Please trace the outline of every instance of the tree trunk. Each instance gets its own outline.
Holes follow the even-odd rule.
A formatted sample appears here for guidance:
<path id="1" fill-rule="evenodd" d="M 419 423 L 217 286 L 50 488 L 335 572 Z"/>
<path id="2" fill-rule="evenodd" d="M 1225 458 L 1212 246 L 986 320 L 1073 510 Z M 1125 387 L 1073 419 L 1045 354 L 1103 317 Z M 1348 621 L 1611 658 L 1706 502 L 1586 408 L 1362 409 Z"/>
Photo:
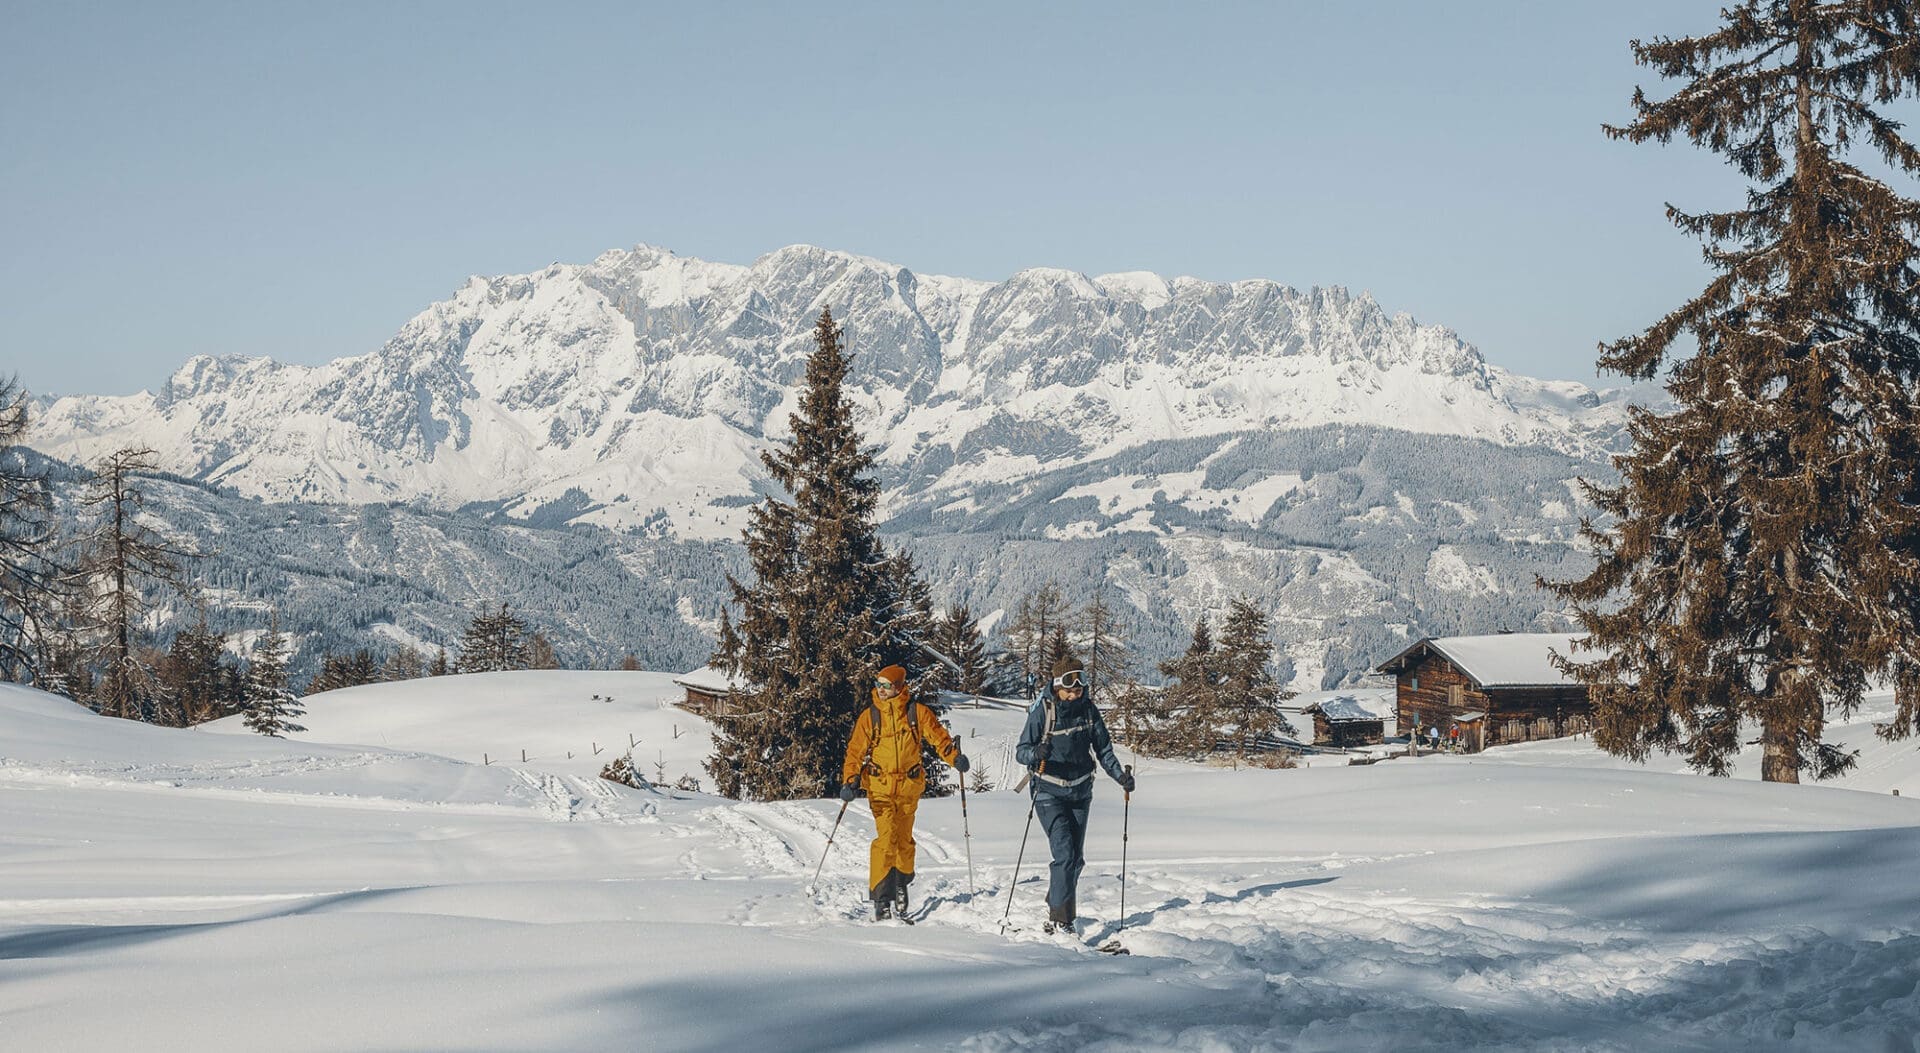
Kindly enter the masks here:
<path id="1" fill-rule="evenodd" d="M 1791 736 L 1770 726 L 1763 730 L 1762 739 L 1763 750 L 1762 767 L 1762 780 L 1766 782 L 1799 783 L 1799 757 Z"/>

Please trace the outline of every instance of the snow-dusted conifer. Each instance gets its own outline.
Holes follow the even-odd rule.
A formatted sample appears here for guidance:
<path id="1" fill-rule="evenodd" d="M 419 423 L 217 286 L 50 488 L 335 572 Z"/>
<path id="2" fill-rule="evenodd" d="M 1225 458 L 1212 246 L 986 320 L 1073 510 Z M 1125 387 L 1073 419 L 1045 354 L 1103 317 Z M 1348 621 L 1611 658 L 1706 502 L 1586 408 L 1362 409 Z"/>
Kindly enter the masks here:
<path id="1" fill-rule="evenodd" d="M 426 665 L 425 660 L 418 650 L 410 646 L 402 644 L 391 653 L 381 670 L 381 679 L 386 682 L 402 682 L 421 677 L 425 673 Z"/>
<path id="2" fill-rule="evenodd" d="M 1159 669 L 1170 681 L 1154 699 L 1150 717 L 1140 735 L 1139 750 L 1156 756 L 1194 756 L 1209 751 L 1219 739 L 1220 722 L 1217 711 L 1221 656 L 1213 641 L 1208 616 L 1203 612 L 1197 618 L 1188 649 L 1182 656 L 1160 663 Z"/>
<path id="3" fill-rule="evenodd" d="M 706 764 L 722 795 L 746 799 L 796 799 L 827 795 L 839 782 L 841 752 L 857 716 L 868 703 L 874 673 L 890 663 L 920 668 L 926 660 L 907 625 L 918 616 L 909 579 L 912 561 L 886 555 L 873 525 L 878 497 L 872 454 L 864 448 L 843 386 L 850 362 L 830 310 L 823 310 L 814 328 L 815 349 L 808 358 L 803 392 L 787 438 L 761 455 L 764 465 L 790 498 L 770 493 L 751 510 L 744 538 L 753 574 L 751 583 L 728 577 L 737 616 L 711 663 L 747 683 L 733 694 L 734 710 L 716 720 L 715 751 Z"/>
<path id="4" fill-rule="evenodd" d="M 969 694 L 981 694 L 986 690 L 989 668 L 978 623 L 967 604 L 956 604 L 948 609 L 936 628 L 937 641 L 935 645 L 960 668 L 953 675 L 953 689 Z"/>
<path id="5" fill-rule="evenodd" d="M 1279 709 L 1282 702 L 1295 694 L 1278 686 L 1272 663 L 1274 648 L 1270 633 L 1268 615 L 1244 595 L 1232 602 L 1222 627 L 1217 668 L 1219 676 L 1214 707 L 1216 717 L 1235 743 L 1235 751 L 1243 760 L 1256 750 L 1258 743 L 1281 734 L 1293 735 L 1295 730 Z"/>
<path id="6" fill-rule="evenodd" d="M 1863 0 L 1746 0 L 1722 11 L 1723 25 L 1705 36 L 1634 43 L 1637 61 L 1684 83 L 1662 102 L 1633 93 L 1634 121 L 1607 134 L 1636 143 L 1684 138 L 1726 157 L 1751 182 L 1743 208 L 1695 214 L 1668 209 L 1675 226 L 1703 241 L 1713 278 L 1703 291 L 1644 331 L 1602 347 L 1601 369 L 1650 380 L 1673 358 L 1667 386 L 1677 406 L 1671 413 L 1633 412 L 1631 450 L 1615 458 L 1621 482 L 1586 490 L 1612 524 L 1584 527 L 1599 564 L 1587 578 L 1550 586 L 1574 603 L 1597 658 L 1577 649 L 1567 669 L 1591 686 L 1598 745 L 1639 760 L 1655 749 L 1680 752 L 1698 769 L 1724 775 L 1750 721 L 1761 729 L 1763 779 L 1787 783 L 1843 771 L 1853 759 L 1822 740 L 1828 714 L 1851 714 L 1874 677 L 1898 682 L 1911 721 L 1919 684 L 1920 538 L 1920 247 L 1920 207 L 1847 158 L 1861 144 L 1898 173 L 1920 173 L 1920 155 L 1883 110 L 1920 83 L 1920 11 L 1910 4 Z M 1684 333 L 1696 342 L 1690 357 L 1673 351 Z"/>
<path id="7" fill-rule="evenodd" d="M 508 604 L 502 603 L 496 613 L 482 612 L 474 616 L 462 639 L 458 668 L 463 673 L 517 670 L 529 668 L 531 660 L 526 622 L 511 614 Z"/>
<path id="8" fill-rule="evenodd" d="M 249 729 L 260 734 L 277 737 L 307 729 L 292 721 L 305 711 L 288 686 L 287 655 L 287 637 L 279 628 L 277 614 L 270 614 L 267 630 L 255 641 L 247 672 L 244 722 Z"/>
<path id="9" fill-rule="evenodd" d="M 176 633 L 159 674 L 170 703 L 169 712 L 160 715 L 164 723 L 186 726 L 225 716 L 240 699 L 231 695 L 230 669 L 226 661 L 226 635 L 210 628 L 205 607 L 202 603 L 195 622 Z"/>

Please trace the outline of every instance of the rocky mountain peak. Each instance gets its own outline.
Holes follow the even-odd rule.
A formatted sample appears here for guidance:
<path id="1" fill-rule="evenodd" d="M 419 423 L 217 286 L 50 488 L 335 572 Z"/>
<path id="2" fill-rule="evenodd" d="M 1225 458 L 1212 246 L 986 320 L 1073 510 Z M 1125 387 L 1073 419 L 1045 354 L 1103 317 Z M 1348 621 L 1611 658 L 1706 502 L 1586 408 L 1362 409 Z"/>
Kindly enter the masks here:
<path id="1" fill-rule="evenodd" d="M 131 438 L 156 447 L 170 471 L 222 480 L 256 496 L 347 501 L 421 499 L 452 505 L 496 501 L 529 514 L 567 495 L 590 520 L 708 537 L 737 531 L 739 502 L 759 485 L 758 445 L 783 428 L 820 308 L 831 306 L 855 355 L 852 381 L 898 484 L 929 500 L 991 479 L 1007 481 L 1118 451 L 1192 435 L 1357 424 L 1585 453 L 1604 447 L 1619 428 L 1619 401 L 1507 375 L 1451 330 L 1388 312 L 1369 295 L 1327 285 L 1302 292 L 1267 279 L 1223 283 L 1129 271 L 1092 278 L 1071 269 L 1032 267 L 999 282 L 925 275 L 870 257 L 807 245 L 787 245 L 745 266 L 705 261 L 644 244 L 525 274 L 475 278 L 408 321 L 378 352 L 313 367 L 281 367 L 265 359 L 195 357 L 174 374 L 158 398 L 61 398 L 42 416 L 33 440 L 45 451 L 88 459 Z"/>

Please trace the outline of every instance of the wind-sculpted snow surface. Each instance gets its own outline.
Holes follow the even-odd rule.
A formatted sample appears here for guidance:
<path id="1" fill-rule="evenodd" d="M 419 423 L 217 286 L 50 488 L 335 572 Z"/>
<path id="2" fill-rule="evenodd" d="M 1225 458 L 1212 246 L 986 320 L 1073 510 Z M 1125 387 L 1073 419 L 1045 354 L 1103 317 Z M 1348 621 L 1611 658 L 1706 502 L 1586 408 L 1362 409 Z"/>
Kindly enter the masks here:
<path id="1" fill-rule="evenodd" d="M 1027 802 L 1007 791 L 970 795 L 972 885 L 957 797 L 922 802 L 913 927 L 869 922 L 864 886 L 871 817 L 857 800 L 834 833 L 838 801 L 737 804 L 713 797 L 600 786 L 562 771 L 461 764 L 433 754 L 161 729 L 113 722 L 35 692 L 0 687 L 0 1009 L 9 1048 L 187 1050 L 677 1049 L 890 1050 L 1912 1050 L 1920 1025 L 1920 807 L 1906 797 L 1580 766 L 1573 754 L 1521 764 L 1442 757 L 1358 767 L 1235 772 L 1140 760 L 1121 915 L 1119 794 L 1103 783 L 1095 803 L 1075 938 L 1040 935 L 1045 847 L 1032 841 L 1013 885 Z M 466 678 L 479 734 L 512 733 L 511 699 L 522 699 L 529 729 L 581 682 Z M 441 700 L 392 684 L 343 705 L 335 720 L 366 738 L 376 700 L 392 707 L 395 731 L 424 745 Z M 949 719 L 995 742 L 1019 715 L 983 711 Z M 1115 937 L 1132 952 L 1119 958 L 1092 949 Z M 592 718 L 561 710 L 563 728 Z"/>

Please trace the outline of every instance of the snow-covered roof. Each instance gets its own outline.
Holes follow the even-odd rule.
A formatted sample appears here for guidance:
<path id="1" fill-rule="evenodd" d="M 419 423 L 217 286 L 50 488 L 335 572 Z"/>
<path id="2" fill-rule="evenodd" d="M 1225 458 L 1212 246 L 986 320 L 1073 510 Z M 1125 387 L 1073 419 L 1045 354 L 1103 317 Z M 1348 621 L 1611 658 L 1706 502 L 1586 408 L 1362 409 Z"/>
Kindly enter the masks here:
<path id="1" fill-rule="evenodd" d="M 1486 635 L 1426 638 L 1411 646 L 1377 668 L 1379 672 L 1397 672 L 1424 654 L 1424 648 L 1440 653 L 1458 667 L 1480 688 L 1494 688 L 1578 686 L 1578 682 L 1566 676 L 1552 663 L 1552 654 L 1575 658 L 1589 657 L 1574 651 L 1573 642 L 1585 638 L 1583 634 L 1529 633 L 1505 633 Z"/>
<path id="2" fill-rule="evenodd" d="M 677 685 L 710 694 L 723 695 L 748 687 L 748 682 L 709 666 L 703 666 L 674 678 L 672 682 Z"/>
<path id="3" fill-rule="evenodd" d="M 1383 715 L 1375 711 L 1358 696 L 1345 694 L 1340 694 L 1308 704 L 1302 711 L 1308 713 L 1319 712 L 1332 721 L 1363 720 L 1384 720 Z"/>

